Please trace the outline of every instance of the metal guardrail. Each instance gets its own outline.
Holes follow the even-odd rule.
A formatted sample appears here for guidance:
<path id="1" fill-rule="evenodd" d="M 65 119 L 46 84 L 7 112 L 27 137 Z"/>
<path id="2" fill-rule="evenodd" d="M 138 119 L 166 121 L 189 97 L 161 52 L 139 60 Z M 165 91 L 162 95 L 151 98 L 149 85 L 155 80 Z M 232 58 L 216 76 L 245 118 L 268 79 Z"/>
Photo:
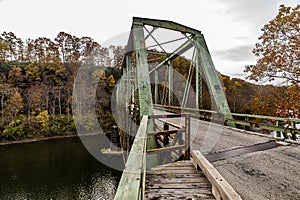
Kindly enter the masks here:
<path id="1" fill-rule="evenodd" d="M 189 113 L 193 117 L 199 118 L 203 120 L 210 121 L 226 125 L 226 124 L 231 123 L 235 124 L 240 128 L 241 126 L 248 130 L 255 128 L 259 128 L 259 129 L 271 131 L 282 132 L 286 139 L 288 133 L 292 134 L 292 139 L 296 140 L 296 134 L 300 134 L 300 130 L 295 125 L 300 123 L 300 119 L 294 118 L 284 118 L 267 116 L 257 115 L 245 114 L 235 113 L 231 113 L 232 119 L 226 119 L 224 115 L 215 111 L 205 110 L 201 109 L 185 108 L 173 106 L 164 106 L 156 104 L 155 103 L 154 108 L 159 109 L 164 109 L 164 110 L 179 114 L 183 111 Z"/>

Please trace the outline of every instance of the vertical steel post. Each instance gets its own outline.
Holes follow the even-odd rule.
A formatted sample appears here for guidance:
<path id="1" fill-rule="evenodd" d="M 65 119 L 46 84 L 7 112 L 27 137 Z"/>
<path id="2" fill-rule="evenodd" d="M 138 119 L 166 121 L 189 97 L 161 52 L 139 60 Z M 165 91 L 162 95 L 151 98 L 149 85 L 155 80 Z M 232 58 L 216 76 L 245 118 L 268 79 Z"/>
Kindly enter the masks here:
<path id="1" fill-rule="evenodd" d="M 132 32 L 133 30 L 133 37 L 134 41 L 135 53 L 137 69 L 138 94 L 140 108 L 139 106 L 140 112 L 140 120 L 142 119 L 143 115 L 152 115 L 153 113 L 152 97 L 151 92 L 151 88 L 149 72 L 148 66 L 147 55 L 147 51 L 146 51 L 144 35 L 143 28 L 143 24 L 137 23 L 139 22 L 134 22 Z"/>
<path id="2" fill-rule="evenodd" d="M 139 112 L 140 121 L 144 115 L 153 115 L 153 107 L 151 89 L 150 77 L 149 72 L 146 48 L 143 27 L 143 23 L 135 22 L 134 20 L 132 29 L 133 37 L 133 41 L 135 53 L 136 65 L 137 91 L 138 89 Z M 147 166 L 150 167 L 156 166 L 158 163 L 157 155 L 148 155 L 148 161 Z M 147 149 L 152 149 L 157 147 L 156 141 L 154 137 L 150 137 L 147 141 Z M 153 128 L 152 120 L 148 120 L 148 130 Z"/>
<path id="3" fill-rule="evenodd" d="M 154 100 L 156 105 L 157 103 L 158 105 L 158 85 L 159 87 L 158 73 L 157 71 L 154 71 L 154 75 L 155 77 L 154 78 L 155 84 L 154 88 L 155 87 L 154 91 L 155 93 Z"/>
<path id="4" fill-rule="evenodd" d="M 200 54 L 198 50 L 196 53 L 196 73 L 195 71 L 196 75 L 196 100 L 195 98 L 196 104 L 196 109 L 201 109 L 202 107 L 202 67 L 201 65 Z"/>
<path id="5" fill-rule="evenodd" d="M 173 103 L 173 69 L 172 62 L 170 59 L 168 62 L 169 69 L 168 84 L 169 85 L 168 88 L 168 104 L 170 107 Z"/>
<path id="6" fill-rule="evenodd" d="M 223 86 L 218 76 L 218 73 L 215 68 L 210 54 L 208 49 L 203 35 L 197 35 L 195 39 L 195 45 L 200 56 L 201 60 L 201 65 L 203 68 L 203 70 L 210 93 L 212 97 L 213 98 L 217 108 L 217 111 L 225 115 L 225 119 L 232 119 L 232 117 L 228 103 L 223 88 Z M 236 126 L 233 124 L 227 124 L 230 126 Z"/>
<path id="7" fill-rule="evenodd" d="M 130 107 L 131 89 L 131 83 L 130 76 L 131 64 L 130 55 L 126 54 L 125 60 L 126 64 L 126 83 L 125 104 L 125 111 L 127 118 L 126 116 L 126 120 L 127 138 L 127 142 L 130 143 L 130 138 L 132 134 L 131 125 L 131 118 L 129 117 L 131 113 L 130 112 Z M 128 145 L 130 145 L 129 143 Z"/>

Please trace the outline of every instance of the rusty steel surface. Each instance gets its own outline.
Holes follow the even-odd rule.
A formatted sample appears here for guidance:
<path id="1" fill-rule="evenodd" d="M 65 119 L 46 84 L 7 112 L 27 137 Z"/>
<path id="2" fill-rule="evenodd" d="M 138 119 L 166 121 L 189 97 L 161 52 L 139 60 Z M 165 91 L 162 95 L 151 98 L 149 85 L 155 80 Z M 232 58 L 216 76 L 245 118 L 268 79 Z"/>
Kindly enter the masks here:
<path id="1" fill-rule="evenodd" d="M 226 159 L 229 158 L 242 155 L 245 154 L 260 151 L 262 151 L 278 147 L 279 146 L 281 146 L 282 145 L 276 142 L 268 142 L 266 143 L 257 144 L 250 146 L 242 147 L 230 150 L 224 151 L 217 153 L 209 154 L 206 156 L 205 157 L 209 162 L 213 162 Z"/>

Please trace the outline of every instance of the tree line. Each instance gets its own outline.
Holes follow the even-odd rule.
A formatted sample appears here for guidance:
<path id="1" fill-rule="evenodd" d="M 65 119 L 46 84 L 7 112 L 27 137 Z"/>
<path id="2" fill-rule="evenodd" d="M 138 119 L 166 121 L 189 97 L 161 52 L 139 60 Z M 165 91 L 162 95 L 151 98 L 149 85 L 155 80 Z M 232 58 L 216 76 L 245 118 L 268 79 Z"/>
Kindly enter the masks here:
<path id="1" fill-rule="evenodd" d="M 117 46 L 103 47 L 88 36 L 79 38 L 61 31 L 53 41 L 49 38 L 41 37 L 24 41 L 11 32 L 3 32 L 0 36 L 0 81 L 1 115 L 0 128 L 1 138 L 11 139 L 18 137 L 28 137 L 42 135 L 64 134 L 67 132 L 75 131 L 75 127 L 72 117 L 71 109 L 72 105 L 72 94 L 74 79 L 80 66 L 92 58 L 93 62 L 92 70 L 103 66 L 101 72 L 103 81 L 100 83 L 103 85 L 101 93 L 106 93 L 110 95 L 116 81 L 120 76 L 120 61 L 124 52 L 124 48 Z M 99 98 L 99 102 L 103 104 L 98 110 L 101 114 L 110 115 L 108 111 L 110 101 L 101 101 Z M 108 110 L 102 110 L 103 107 Z"/>

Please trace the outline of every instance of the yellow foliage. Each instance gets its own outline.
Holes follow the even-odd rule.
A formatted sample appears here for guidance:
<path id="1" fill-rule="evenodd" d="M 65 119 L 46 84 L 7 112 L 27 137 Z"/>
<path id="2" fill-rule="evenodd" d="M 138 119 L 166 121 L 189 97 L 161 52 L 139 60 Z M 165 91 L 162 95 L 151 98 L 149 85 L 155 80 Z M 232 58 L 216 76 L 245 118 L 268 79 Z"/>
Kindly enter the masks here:
<path id="1" fill-rule="evenodd" d="M 110 88 L 114 88 L 116 84 L 115 85 L 115 80 L 113 76 L 111 74 L 108 78 L 108 84 Z"/>
<path id="2" fill-rule="evenodd" d="M 43 128 L 45 128 L 49 127 L 50 123 L 50 118 L 47 110 L 46 110 L 42 112 L 37 116 L 36 117 L 37 121 L 40 123 Z"/>
<path id="3" fill-rule="evenodd" d="M 11 114 L 15 117 L 18 113 L 22 111 L 23 107 L 23 100 L 19 92 L 17 91 L 11 96 L 10 97 L 8 101 L 8 104 L 7 109 L 11 111 Z"/>
<path id="4" fill-rule="evenodd" d="M 31 79 L 35 81 L 39 81 L 41 80 L 40 75 L 40 68 L 37 63 L 32 63 L 28 65 L 28 67 L 27 65 L 25 69 L 26 71 L 26 77 Z"/>

